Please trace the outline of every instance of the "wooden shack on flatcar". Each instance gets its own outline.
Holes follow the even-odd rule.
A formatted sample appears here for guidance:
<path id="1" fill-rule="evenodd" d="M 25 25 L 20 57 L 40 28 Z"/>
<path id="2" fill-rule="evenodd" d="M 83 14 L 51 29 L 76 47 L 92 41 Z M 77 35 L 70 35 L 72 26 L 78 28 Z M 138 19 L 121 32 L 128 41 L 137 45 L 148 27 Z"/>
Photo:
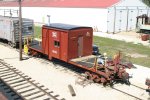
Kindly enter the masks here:
<path id="1" fill-rule="evenodd" d="M 93 29 L 90 27 L 86 27 L 82 26 L 72 25 L 57 23 L 52 23 L 49 25 L 43 25 L 42 30 L 42 41 L 41 45 L 37 44 L 37 45 L 30 46 L 30 49 L 33 50 L 38 51 L 48 56 L 50 58 L 48 59 L 55 58 L 68 62 L 71 58 L 72 59 L 85 56 L 92 55 L 92 49 L 93 33 Z"/>

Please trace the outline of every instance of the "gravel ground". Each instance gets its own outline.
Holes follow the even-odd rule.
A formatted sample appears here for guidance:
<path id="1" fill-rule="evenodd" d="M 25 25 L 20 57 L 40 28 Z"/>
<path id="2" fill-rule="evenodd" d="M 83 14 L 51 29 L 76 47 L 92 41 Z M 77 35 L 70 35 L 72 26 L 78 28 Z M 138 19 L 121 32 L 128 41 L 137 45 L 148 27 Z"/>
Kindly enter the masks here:
<path id="1" fill-rule="evenodd" d="M 102 85 L 91 83 L 93 84 L 89 84 L 84 87 L 80 85 L 75 82 L 79 76 L 73 72 L 69 70 L 67 70 L 62 67 L 58 65 L 57 66 L 52 63 L 53 62 L 42 60 L 44 59 L 36 58 L 30 58 L 26 60 L 20 61 L 19 60 L 19 51 L 18 53 L 15 49 L 9 48 L 0 44 L 0 59 L 4 59 L 4 61 L 8 63 L 32 78 L 33 79 L 40 83 L 51 90 L 52 91 L 54 91 L 54 94 L 59 94 L 61 98 L 65 98 L 67 100 L 112 100 L 135 100 L 134 98 L 117 91 L 112 89 L 109 87 L 103 87 Z M 145 85 L 145 79 L 148 77 L 150 77 L 150 69 L 140 66 L 136 65 L 137 69 L 127 70 L 131 75 L 132 73 L 133 77 L 131 80 L 131 83 L 137 84 L 137 85 L 142 87 L 147 88 Z M 76 96 L 72 97 L 70 94 L 68 87 L 68 86 L 70 83 L 73 87 L 76 93 Z M 140 93 L 139 95 L 146 100 L 147 100 L 149 96 L 147 95 L 149 94 L 144 91 L 140 91 Z M 126 85 L 124 84 L 117 84 L 116 87 L 120 87 L 121 89 L 128 90 Z M 136 90 L 133 89 L 129 91 L 136 93 Z M 23 55 L 24 58 L 29 57 L 24 55 Z"/>

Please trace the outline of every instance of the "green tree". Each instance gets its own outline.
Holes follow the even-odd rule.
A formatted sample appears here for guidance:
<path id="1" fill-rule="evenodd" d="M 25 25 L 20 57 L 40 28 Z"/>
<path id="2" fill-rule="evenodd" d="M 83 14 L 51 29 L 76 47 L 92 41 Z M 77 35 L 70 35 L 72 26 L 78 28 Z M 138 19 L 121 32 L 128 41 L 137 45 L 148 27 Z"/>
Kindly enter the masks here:
<path id="1" fill-rule="evenodd" d="M 142 0 L 143 2 L 149 6 L 150 6 L 150 0 Z"/>

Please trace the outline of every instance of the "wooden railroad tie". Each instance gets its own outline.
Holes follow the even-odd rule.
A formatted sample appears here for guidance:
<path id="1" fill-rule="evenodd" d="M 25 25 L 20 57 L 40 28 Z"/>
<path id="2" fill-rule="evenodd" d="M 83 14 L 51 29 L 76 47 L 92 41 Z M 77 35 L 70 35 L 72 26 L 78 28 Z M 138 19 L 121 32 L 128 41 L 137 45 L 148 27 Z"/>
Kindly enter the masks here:
<path id="1" fill-rule="evenodd" d="M 76 94 L 72 86 L 73 85 L 68 85 L 69 90 L 72 96 L 76 96 Z"/>

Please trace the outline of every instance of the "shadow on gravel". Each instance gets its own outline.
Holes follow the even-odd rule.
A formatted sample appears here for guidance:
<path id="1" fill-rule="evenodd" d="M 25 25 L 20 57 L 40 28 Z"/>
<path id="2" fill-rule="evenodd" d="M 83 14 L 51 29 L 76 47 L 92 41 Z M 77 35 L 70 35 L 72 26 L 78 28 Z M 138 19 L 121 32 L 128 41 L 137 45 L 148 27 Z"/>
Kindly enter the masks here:
<path id="1" fill-rule="evenodd" d="M 32 57 L 23 57 L 22 60 L 27 60 Z"/>
<path id="2" fill-rule="evenodd" d="M 11 58 L 2 58 L 5 59 L 20 59 L 17 57 L 13 57 Z"/>
<path id="3" fill-rule="evenodd" d="M 12 58 L 2 58 L 5 59 L 19 59 L 19 57 L 14 57 Z M 22 60 L 27 60 L 32 57 L 23 57 Z"/>
<path id="4" fill-rule="evenodd" d="M 54 65 L 54 66 L 58 67 L 57 68 L 63 66 L 65 68 L 67 69 L 65 70 L 70 70 L 75 72 L 76 73 L 81 74 L 85 72 L 85 70 L 76 66 L 70 64 L 59 60 L 58 59 L 54 59 L 51 61 Z M 60 66 L 60 65 L 61 65 L 62 66 Z"/>

